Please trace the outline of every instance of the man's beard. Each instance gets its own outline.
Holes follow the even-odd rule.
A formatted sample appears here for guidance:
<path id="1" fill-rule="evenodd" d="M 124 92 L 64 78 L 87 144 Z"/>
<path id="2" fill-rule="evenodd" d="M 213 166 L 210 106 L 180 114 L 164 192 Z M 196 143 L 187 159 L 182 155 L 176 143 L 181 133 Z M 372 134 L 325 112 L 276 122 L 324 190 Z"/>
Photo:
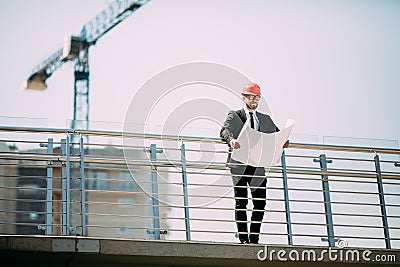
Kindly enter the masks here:
<path id="1" fill-rule="evenodd" d="M 248 104 L 246 103 L 247 108 L 253 110 L 255 110 L 258 106 L 258 104 L 257 103 L 253 104 Z"/>

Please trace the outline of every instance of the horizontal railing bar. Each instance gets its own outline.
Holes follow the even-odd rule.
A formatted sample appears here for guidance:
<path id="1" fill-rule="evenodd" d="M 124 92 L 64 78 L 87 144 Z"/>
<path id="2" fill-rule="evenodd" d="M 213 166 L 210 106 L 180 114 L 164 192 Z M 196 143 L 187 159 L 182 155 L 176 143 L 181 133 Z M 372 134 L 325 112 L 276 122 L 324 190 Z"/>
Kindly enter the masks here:
<path id="1" fill-rule="evenodd" d="M 5 175 L 0 175 L 0 177 L 9 178 L 30 178 L 45 179 L 50 178 L 45 176 L 35 176 Z M 342 180 L 330 179 L 330 181 L 335 182 L 340 182 L 361 183 L 365 183 L 376 184 L 376 181 L 364 181 L 346 180 Z M 302 177 L 288 177 L 289 180 L 295 180 L 316 181 L 320 181 L 320 178 Z M 107 178 L 108 179 L 102 179 L 87 177 L 84 179 L 92 180 L 111 181 L 132 182 L 132 180 L 111 179 Z M 186 172 L 189 174 L 197 174 L 213 176 L 213 175 L 224 176 L 231 176 L 230 174 L 218 173 L 206 173 L 190 172 Z M 181 171 L 157 171 L 160 173 L 170 173 L 181 174 Z M 177 184 L 179 185 L 183 183 L 172 182 L 168 182 L 164 183 L 159 181 L 159 184 Z M 276 176 L 267 176 L 268 179 L 282 179 L 282 177 Z M 391 183 L 386 181 L 382 184 L 395 185 L 400 185 L 400 183 Z M 189 183 L 190 185 L 194 185 L 198 186 L 203 185 L 210 185 L 208 184 Z M 53 176 L 52 179 L 62 179 L 62 177 L 58 176 Z M 149 170 L 134 169 L 137 171 L 149 172 Z M 150 183 L 152 182 L 140 181 L 140 183 Z M 77 178 L 72 177 L 72 179 L 80 179 L 80 177 L 75 177 Z M 212 186 L 225 186 L 223 185 L 217 185 L 213 184 Z M 126 170 L 124 167 L 117 170 Z M 101 169 L 110 169 L 108 168 L 98 168 Z M 97 167 L 92 169 L 98 169 Z M 233 186 L 231 185 L 225 185 L 228 186 Z M 334 176 L 330 178 L 335 178 Z"/>
<path id="2" fill-rule="evenodd" d="M 18 168 L 32 168 L 45 169 L 49 167 L 47 165 L 43 165 L 33 164 L 31 165 L 19 163 L 18 162 L 14 164 L 12 163 L 4 164 L 0 164 L 0 166 L 2 166 L 13 167 L 9 169 L 16 171 L 17 171 Z M 35 163 L 34 161 L 33 163 Z"/>
<path id="3" fill-rule="evenodd" d="M 44 187 L 30 187 L 18 186 L 14 187 L 10 186 L 0 186 L 0 189 L 5 189 L 22 190 L 32 190 L 43 191 L 47 191 L 48 189 Z"/>
<path id="4" fill-rule="evenodd" d="M 334 157 L 327 155 L 327 159 L 330 160 L 334 160 L 349 161 L 366 162 L 374 162 L 374 160 L 368 159 L 357 158 L 341 157 Z M 293 158 L 303 158 L 312 159 L 317 158 L 320 156 L 318 155 L 313 156 L 307 155 L 301 155 L 289 154 L 285 154 L 285 157 L 290 159 Z"/>
<path id="5" fill-rule="evenodd" d="M 346 191 L 334 190 L 330 190 L 329 192 L 335 193 L 348 194 L 352 194 L 357 193 L 355 194 L 374 195 L 379 195 L 379 193 L 369 192 Z M 310 189 L 301 189 L 291 188 L 290 191 L 312 192 L 325 192 L 324 190 Z M 189 194 L 189 196 L 195 198 L 199 198 L 203 197 L 206 198 L 213 197 L 215 196 L 209 195 L 201 195 Z M 157 195 L 162 196 L 182 196 L 183 194 L 184 193 L 179 194 L 165 193 L 160 193 Z M 98 192 L 105 193 L 116 192 L 120 192 L 117 190 L 107 190 L 104 189 L 100 190 L 96 190 Z M 279 187 L 266 187 L 267 190 L 280 190 L 283 188 Z M 256 186 L 253 187 L 249 186 L 250 187 L 242 186 L 236 186 L 239 188 L 259 188 Z M 397 194 L 388 194 L 390 193 L 384 195 L 392 195 L 397 196 Z M 222 198 L 229 198 L 231 197 L 222 196 L 224 197 L 219 197 Z M 153 184 L 150 182 L 146 182 L 146 184 Z M 90 190 L 94 190 L 96 189 L 87 189 Z M 188 186 L 188 187 L 190 191 L 190 186 Z M 259 199 L 257 198 L 253 198 L 257 200 Z M 79 189 L 76 190 L 79 191 Z"/>
<path id="6" fill-rule="evenodd" d="M 159 161 L 155 161 L 151 162 L 143 160 L 129 161 L 117 160 L 113 161 L 109 161 L 102 159 L 93 159 L 91 160 L 85 160 L 84 163 L 99 163 L 108 164 L 129 165 L 150 166 L 165 167 L 180 166 L 181 162 L 165 163 Z M 353 177 L 370 178 L 376 178 L 376 175 L 372 174 L 360 173 L 347 173 L 343 172 L 323 171 L 305 171 L 296 169 L 292 169 L 288 168 L 287 170 L 288 174 L 318 175 L 335 176 Z M 32 155 L 30 156 L 15 155 L 10 155 L 6 156 L 4 154 L 0 154 L 0 159 L 11 159 L 10 157 L 12 156 L 12 159 L 26 160 L 51 161 L 55 161 L 66 162 L 66 159 L 58 156 L 46 156 L 36 157 Z M 202 168 L 206 167 L 208 169 L 226 170 L 226 166 L 218 165 L 209 165 L 205 166 L 201 164 L 188 164 L 186 168 Z M 400 177 L 393 175 L 382 175 L 382 178 L 400 179 Z M 77 163 L 80 162 L 80 158 L 71 157 L 69 162 L 73 162 Z M 281 172 L 278 168 L 271 168 L 269 171 L 273 173 Z"/>
<path id="7" fill-rule="evenodd" d="M 31 210 L 32 211 L 26 210 L 0 210 L 0 212 L 4 213 L 19 214 L 32 214 L 32 213 L 40 215 L 52 214 L 55 215 L 61 215 L 65 213 L 59 212 L 52 211 L 54 212 L 37 211 Z"/>
<path id="8" fill-rule="evenodd" d="M 366 240 L 383 240 L 386 238 L 382 237 L 351 236 L 341 235 L 339 236 L 334 236 L 334 238 L 346 238 Z M 238 232 L 234 231 L 217 231 L 219 230 L 214 231 L 197 229 L 191 229 L 191 232 L 203 233 L 224 234 L 235 234 Z M 321 238 L 326 237 L 326 233 L 316 234 L 300 234 L 292 233 L 292 236 L 305 237 L 312 237 Z M 286 233 L 266 232 L 262 232 L 261 231 L 260 236 L 285 236 L 289 235 Z M 165 230 L 165 228 L 143 227 L 137 227 L 132 229 L 141 230 Z M 96 228 L 117 228 L 114 226 L 109 226 L 91 225 L 87 225 L 87 227 Z M 167 230 L 172 232 L 185 231 L 187 231 L 185 229 L 175 228 L 168 228 Z M 400 238 L 391 238 L 391 240 L 400 240 Z M 117 227 L 119 228 L 123 227 L 122 225 L 121 227 Z"/>
<path id="9" fill-rule="evenodd" d="M 148 216 L 140 215 L 125 215 L 111 214 L 107 214 L 89 213 L 88 216 L 112 216 L 132 218 L 153 218 L 156 216 L 146 215 Z M 365 225 L 342 224 L 334 224 L 334 226 L 346 227 L 355 228 L 364 228 L 383 229 L 383 226 Z M 235 223 L 235 220 L 219 219 L 215 219 L 209 220 L 211 219 L 201 218 L 191 217 L 191 221 L 195 221 L 218 222 L 231 222 Z M 297 222 L 292 222 L 293 225 L 312 226 L 327 226 L 327 223 L 317 223 Z M 180 217 L 160 216 L 156 218 L 164 220 L 183 220 L 186 218 Z M 281 224 L 286 225 L 286 222 L 272 221 L 265 221 L 265 220 L 261 223 L 266 224 Z M 400 227 L 390 227 L 390 229 L 397 230 L 395 229 L 400 229 Z M 250 223 L 255 222 L 255 221 L 248 220 L 247 222 Z"/>
<path id="10" fill-rule="evenodd" d="M 351 202 L 343 202 L 333 201 L 335 202 L 330 202 L 330 203 L 338 205 L 344 205 L 365 206 L 381 206 L 380 204 L 376 203 L 369 203 L 361 202 L 363 203 Z M 298 200 L 294 199 L 289 201 L 291 202 L 319 204 L 323 204 L 327 202 L 322 201 L 310 200 Z M 99 205 L 107 204 L 110 205 L 121 205 L 123 204 L 117 203 L 108 202 L 90 201 L 86 201 L 87 203 Z M 273 202 L 284 202 L 284 199 L 280 199 L 266 198 L 266 201 Z M 400 203 L 399 205 L 393 204 L 386 204 L 386 206 L 391 207 L 400 207 Z M 176 208 L 183 208 L 186 206 L 182 205 L 174 204 L 175 209 Z M 150 204 L 134 204 L 136 205 L 149 206 L 153 205 L 149 203 Z M 157 205 L 160 207 L 170 207 L 170 205 Z M 226 197 L 226 199 L 236 199 L 233 197 Z M 189 206 L 189 208 L 190 208 L 194 206 Z"/>
<path id="11" fill-rule="evenodd" d="M 129 215 L 107 214 L 100 214 L 95 213 L 86 215 L 94 217 L 98 216 L 102 217 L 103 216 L 122 217 L 129 218 L 145 218 L 149 219 L 154 218 L 154 216 L 134 215 Z M 379 229 L 383 229 L 383 226 L 364 225 L 342 224 L 335 224 L 334 226 L 346 227 L 351 228 L 364 228 Z M 215 219 L 211 220 L 202 218 L 191 218 L 191 220 L 196 221 L 203 221 L 213 223 L 213 222 L 230 223 L 234 223 L 237 221 L 233 220 Z M 293 222 L 292 225 L 309 226 L 317 226 L 324 227 L 328 225 L 324 223 L 317 223 L 297 222 Z M 159 216 L 158 218 L 161 220 L 184 220 L 184 217 L 167 217 Z M 266 224 L 286 225 L 286 222 L 274 221 L 266 221 L 266 220 L 261 223 Z M 400 227 L 389 227 L 389 229 L 395 230 L 400 229 Z M 78 216 L 82 214 L 77 213 L 73 216 Z M 255 222 L 250 220 L 248 223 Z"/>
<path id="12" fill-rule="evenodd" d="M 50 177 L 44 176 L 37 176 L 19 175 L 0 175 L 1 178 L 6 179 L 16 179 L 14 178 L 23 179 L 33 179 L 42 180 L 46 180 Z M 54 179 L 60 179 L 62 178 L 58 178 L 52 177 Z"/>
<path id="13" fill-rule="evenodd" d="M 110 183 L 133 183 L 136 185 L 150 185 L 154 184 L 165 185 L 182 185 L 182 182 L 159 182 L 155 183 L 150 181 L 126 180 L 120 179 L 102 179 L 89 177 L 85 177 L 86 181 L 95 181 L 104 182 L 106 186 Z M 258 186 L 234 186 L 231 184 L 213 184 L 193 183 L 188 184 L 188 188 L 195 190 L 196 187 L 204 187 L 206 186 L 211 187 L 234 188 L 258 188 Z M 356 191 L 332 190 L 328 192 L 339 193 L 346 193 L 352 194 L 352 193 L 380 195 L 378 192 Z M 317 192 L 324 192 L 326 191 L 318 189 L 296 188 L 290 188 L 289 191 Z M 265 188 L 268 190 L 283 190 L 283 187 L 273 186 L 266 186 Z M 116 190 L 96 189 L 99 191 L 110 192 L 108 191 L 117 192 L 124 190 Z M 397 196 L 399 194 L 393 194 L 387 193 L 384 195 L 393 195 Z M 78 178 L 70 178 L 73 180 L 81 180 Z M 6 186 L 2 188 L 14 188 L 12 187 L 6 187 Z M 41 177 L 47 179 L 47 178 L 48 177 Z M 36 189 L 33 186 L 32 189 Z M 195 195 L 189 195 L 192 196 L 197 196 Z M 95 188 L 91 190 L 96 190 Z M 79 190 L 79 188 L 75 190 Z M 87 189 L 90 190 L 90 188 Z"/>
<path id="14" fill-rule="evenodd" d="M 2 151 L 1 153 L 5 155 L 9 154 L 10 155 L 28 155 L 26 156 L 33 155 L 44 156 L 48 156 L 48 154 L 43 152 L 44 153 L 42 153 L 38 151 L 39 152 L 34 152 L 24 151 L 23 153 L 19 152 L 11 151 Z M 56 153 L 55 152 L 52 156 L 56 155 L 61 156 L 62 156 L 62 154 Z"/>
<path id="15" fill-rule="evenodd" d="M 383 226 L 365 225 L 340 224 L 334 224 L 335 227 L 339 227 L 360 228 L 382 229 L 383 229 Z M 216 222 L 236 222 L 235 220 L 219 219 L 215 219 L 211 220 L 207 218 L 201 218 L 191 217 L 191 221 L 195 221 Z M 328 225 L 325 223 L 318 223 L 298 222 L 294 222 L 290 223 L 293 225 L 310 226 L 319 226 L 324 227 Z M 288 223 L 281 221 L 271 221 L 263 220 L 262 224 L 278 224 L 285 225 Z M 177 220 L 184 220 L 184 218 L 180 217 L 160 217 L 160 219 L 164 219 L 166 220 L 170 219 Z M 390 227 L 389 229 L 395 230 L 400 229 L 400 227 Z M 252 223 L 253 221 L 249 220 L 251 221 L 247 221 L 248 223 Z"/>
<path id="16" fill-rule="evenodd" d="M 338 213 L 331 213 L 332 215 L 337 216 L 361 217 L 366 217 L 381 218 L 382 216 L 383 215 L 362 214 L 358 214 Z M 103 216 L 124 217 L 130 217 L 135 215 L 108 214 L 94 213 L 87 213 L 88 216 Z M 229 208 L 223 208 L 215 207 L 209 208 L 195 207 L 191 206 L 190 209 L 214 210 L 230 211 L 233 209 Z M 302 212 L 297 211 L 293 211 L 292 214 L 303 214 L 316 215 L 320 215 L 322 216 L 326 214 L 325 212 L 315 212 L 309 211 L 311 212 L 301 211 Z M 267 213 L 285 213 L 285 211 L 281 210 L 266 210 Z M 156 218 L 156 216 L 147 215 L 143 217 L 150 218 Z M 245 211 L 252 211 L 252 209 L 242 209 Z M 156 205 L 157 208 L 160 205 Z"/>
<path id="17" fill-rule="evenodd" d="M 111 164 L 126 165 L 153 166 L 164 167 L 181 166 L 182 162 L 170 162 L 154 161 L 152 162 L 144 160 L 127 161 L 123 160 L 104 160 L 104 158 L 96 158 L 98 159 L 85 160 L 84 163 L 94 163 Z M 288 174 L 296 174 L 317 175 L 336 176 L 353 177 L 372 178 L 376 178 L 376 174 L 365 173 L 355 172 L 347 173 L 349 172 L 321 171 L 307 171 L 296 169 L 287 168 Z M 53 161 L 66 162 L 66 158 L 58 156 L 48 155 L 38 156 L 32 155 L 8 154 L 0 153 L 0 158 L 3 159 L 26 160 L 49 161 Z M 227 167 L 223 165 L 215 165 L 207 164 L 205 167 L 204 164 L 195 164 L 187 164 L 187 168 L 204 168 L 211 169 L 226 170 Z M 400 179 L 400 177 L 395 175 L 382 175 L 382 178 Z M 80 157 L 70 157 L 70 162 L 74 162 L 76 163 L 80 162 Z M 273 173 L 282 171 L 277 168 L 271 168 L 269 171 Z"/>
<path id="18" fill-rule="evenodd" d="M 353 191 L 348 191 L 334 190 L 330 190 L 328 191 L 332 193 L 349 194 L 355 194 L 374 195 L 379 195 L 379 193 L 377 192 L 373 192 Z M 312 192 L 327 192 L 323 190 L 313 189 L 294 188 L 290 188 L 289 191 Z M 267 190 L 283 190 L 283 187 L 266 187 Z M 204 195 L 197 195 L 189 194 L 190 197 L 202 197 L 202 196 L 206 197 L 210 197 L 212 196 Z M 174 196 L 179 195 L 177 194 L 163 194 L 161 193 L 158 195 Z M 395 194 L 385 193 L 385 195 L 392 195 L 396 196 L 399 194 Z M 235 186 L 238 188 L 248 188 L 245 186 Z M 252 188 L 259 188 L 257 187 L 250 187 L 249 185 L 250 190 Z M 190 185 L 188 187 L 190 190 Z M 182 194 L 178 194 L 181 196 Z"/>
<path id="19" fill-rule="evenodd" d="M 0 222 L 0 225 L 8 225 L 25 226 L 32 226 L 36 228 L 39 226 L 49 226 L 62 227 L 62 225 L 60 224 L 45 224 L 44 222 L 42 223 L 37 223 L 21 222 Z"/>
<path id="20" fill-rule="evenodd" d="M 44 203 L 48 202 L 48 200 L 42 199 L 36 199 L 18 198 L 10 198 L 4 199 L 6 198 L 0 198 L 1 201 L 19 202 L 33 202 Z M 66 201 L 58 200 L 54 200 L 53 198 L 52 202 L 55 203 L 61 203 Z M 60 189 L 59 191 L 61 191 Z"/>
<path id="21" fill-rule="evenodd" d="M 339 179 L 336 177 L 329 177 L 329 181 L 331 182 L 350 183 L 355 183 L 360 184 L 358 183 L 365 184 L 376 184 L 376 181 L 371 181 L 353 180 L 345 180 L 341 178 Z M 287 179 L 290 180 L 296 180 L 315 181 L 321 181 L 321 179 L 320 177 L 316 178 L 312 177 L 298 177 L 288 176 Z M 397 182 L 389 183 L 391 182 L 384 181 L 383 184 L 388 184 L 399 185 L 399 183 Z M 283 179 L 282 177 L 275 177 L 273 178 L 278 178 Z M 368 177 L 367 179 L 373 179 L 377 177 L 372 178 Z M 361 177 L 356 177 L 359 178 Z"/>
<path id="22" fill-rule="evenodd" d="M 42 143 L 43 143 L 48 141 L 40 140 L 23 140 L 7 139 L 1 139 L 0 142 L 10 143 L 14 143 L 19 144 L 19 143 L 26 144 L 38 144 L 38 145 Z"/>
<path id="23" fill-rule="evenodd" d="M 120 206 L 118 205 L 137 206 L 151 206 L 151 204 L 137 204 L 139 203 L 134 204 L 116 203 L 109 202 L 89 201 L 85 202 L 89 204 L 100 205 L 113 205 Z M 0 200 L 4 201 L 17 202 L 32 202 L 45 203 L 49 201 L 40 199 L 14 199 L 10 198 L 6 199 L 2 198 Z M 342 205 L 365 206 L 380 206 L 380 204 L 368 203 L 341 202 L 331 202 L 331 204 Z M 323 201 L 305 200 L 291 200 L 291 202 L 321 204 L 325 203 Z M 267 198 L 266 200 L 270 202 L 283 202 L 283 199 L 277 199 Z M 172 204 L 174 208 L 183 208 L 186 206 L 176 204 Z M 400 205 L 392 204 L 386 204 L 386 206 L 391 207 L 400 207 Z M 66 202 L 61 200 L 54 200 L 51 202 L 57 203 L 61 203 Z M 132 194 L 132 192 L 120 191 L 118 193 Z M 171 207 L 171 205 L 156 205 L 159 207 Z M 80 204 L 80 201 L 72 201 L 70 202 Z M 226 197 L 226 199 L 234 199 L 234 197 Z M 189 208 L 196 208 L 196 206 L 189 206 Z M 213 209 L 207 207 L 206 209 Z M 225 208 L 230 210 L 232 208 Z M 388 216 L 389 217 L 396 217 L 394 216 Z M 114 190 L 109 192 L 115 192 Z M 142 191 L 140 194 L 144 194 Z M 96 190 L 91 190 L 94 191 Z M 279 211 L 281 210 L 276 210 Z"/>
<path id="24" fill-rule="evenodd" d="M 385 175 L 386 174 L 398 176 L 400 176 L 400 172 L 386 171 L 381 171 L 381 173 Z"/>
<path id="25" fill-rule="evenodd" d="M 290 143 L 289 148 L 299 148 L 306 149 L 325 150 L 340 151 L 361 152 L 373 153 L 394 154 L 400 154 L 400 149 L 383 148 L 373 147 L 350 146 L 336 145 L 330 145 L 314 144 L 294 143 Z"/>
<path id="26" fill-rule="evenodd" d="M 391 164 L 399 163 L 400 162 L 400 158 L 399 160 L 380 160 L 380 163 L 384 163 Z"/>

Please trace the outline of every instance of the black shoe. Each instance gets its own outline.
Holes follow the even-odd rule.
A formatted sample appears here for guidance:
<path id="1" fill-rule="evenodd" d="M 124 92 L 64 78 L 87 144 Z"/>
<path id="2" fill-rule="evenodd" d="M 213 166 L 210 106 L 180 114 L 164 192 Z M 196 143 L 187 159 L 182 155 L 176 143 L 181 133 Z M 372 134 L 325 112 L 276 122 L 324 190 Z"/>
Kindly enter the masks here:
<path id="1" fill-rule="evenodd" d="M 251 241 L 248 243 L 253 244 L 259 244 L 259 240 L 258 236 L 253 236 L 251 234 L 249 240 Z"/>
<path id="2" fill-rule="evenodd" d="M 249 244 L 249 240 L 245 239 L 240 239 L 240 244 Z"/>
<path id="3" fill-rule="evenodd" d="M 250 244 L 259 244 L 259 235 L 257 234 L 250 234 L 249 237 Z"/>

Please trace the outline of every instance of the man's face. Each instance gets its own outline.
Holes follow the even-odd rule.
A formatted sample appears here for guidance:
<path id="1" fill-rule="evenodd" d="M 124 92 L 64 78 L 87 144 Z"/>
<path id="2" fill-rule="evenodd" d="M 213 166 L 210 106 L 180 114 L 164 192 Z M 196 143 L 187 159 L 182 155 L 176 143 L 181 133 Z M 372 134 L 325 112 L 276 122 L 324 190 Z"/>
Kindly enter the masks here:
<path id="1" fill-rule="evenodd" d="M 241 96 L 243 97 L 242 98 L 248 108 L 252 110 L 255 110 L 258 106 L 260 98 L 260 96 L 253 95 L 249 94 L 245 94 Z"/>

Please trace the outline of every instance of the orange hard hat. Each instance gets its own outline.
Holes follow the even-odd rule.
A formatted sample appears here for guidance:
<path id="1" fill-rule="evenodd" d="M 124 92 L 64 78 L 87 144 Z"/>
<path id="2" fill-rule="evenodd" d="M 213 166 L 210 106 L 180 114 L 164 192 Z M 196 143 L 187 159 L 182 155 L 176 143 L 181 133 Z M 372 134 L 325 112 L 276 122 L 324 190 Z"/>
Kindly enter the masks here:
<path id="1" fill-rule="evenodd" d="M 261 91 L 259 85 L 255 83 L 252 82 L 252 83 L 247 84 L 243 89 L 242 94 L 246 94 L 259 95 L 257 96 L 261 95 Z"/>

